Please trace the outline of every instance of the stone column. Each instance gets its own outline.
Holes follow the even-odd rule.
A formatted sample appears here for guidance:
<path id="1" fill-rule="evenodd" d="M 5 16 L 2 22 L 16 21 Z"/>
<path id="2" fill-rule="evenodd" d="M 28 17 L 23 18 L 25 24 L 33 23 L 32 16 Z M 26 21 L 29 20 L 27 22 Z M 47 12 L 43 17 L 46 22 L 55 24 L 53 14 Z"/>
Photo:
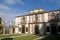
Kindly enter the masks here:
<path id="1" fill-rule="evenodd" d="M 35 24 L 33 24 L 32 29 L 34 35 L 35 33 Z"/>
<path id="2" fill-rule="evenodd" d="M 13 34 L 13 24 L 11 19 L 10 21 L 9 30 L 9 34 Z"/>
<path id="3" fill-rule="evenodd" d="M 33 34 L 33 26 L 34 25 L 30 24 L 30 34 Z"/>
<path id="4" fill-rule="evenodd" d="M 13 27 L 11 25 L 9 28 L 9 34 L 13 34 Z"/>
<path id="5" fill-rule="evenodd" d="M 42 23 L 38 25 L 41 26 L 39 28 L 40 34 L 43 35 L 44 33 L 44 28 Z"/>
<path id="6" fill-rule="evenodd" d="M 3 27 L 3 34 L 5 34 L 5 27 Z"/>
<path id="7" fill-rule="evenodd" d="M 18 34 L 19 30 L 18 28 L 20 27 L 16 26 L 15 29 L 15 34 Z"/>

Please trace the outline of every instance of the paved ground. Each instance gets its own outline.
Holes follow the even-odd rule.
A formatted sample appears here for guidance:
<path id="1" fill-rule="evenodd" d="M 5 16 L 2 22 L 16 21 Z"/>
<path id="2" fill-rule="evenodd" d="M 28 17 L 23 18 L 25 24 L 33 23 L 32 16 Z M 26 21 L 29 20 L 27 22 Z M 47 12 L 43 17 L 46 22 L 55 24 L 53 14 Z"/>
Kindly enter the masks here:
<path id="1" fill-rule="evenodd" d="M 43 36 L 42 36 L 39 38 L 33 40 L 40 40 L 46 37 L 50 36 L 52 35 L 45 35 Z"/>
<path id="2" fill-rule="evenodd" d="M 24 36 L 29 36 L 27 35 L 23 35 L 19 36 L 13 36 L 9 38 L 21 37 Z"/>

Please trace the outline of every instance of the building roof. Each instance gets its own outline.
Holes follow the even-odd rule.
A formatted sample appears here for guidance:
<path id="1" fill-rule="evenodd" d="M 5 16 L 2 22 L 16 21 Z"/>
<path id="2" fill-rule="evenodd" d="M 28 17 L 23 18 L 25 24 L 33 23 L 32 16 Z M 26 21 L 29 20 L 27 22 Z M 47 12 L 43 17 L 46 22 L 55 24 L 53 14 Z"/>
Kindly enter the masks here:
<path id="1" fill-rule="evenodd" d="M 37 13 L 31 14 L 30 13 L 28 14 L 23 15 L 19 16 L 15 16 L 18 17 L 27 16 L 32 15 L 39 14 L 41 13 Z M 51 10 L 53 11 L 44 12 L 42 13 L 47 13 L 56 11 L 60 11 L 60 10 Z"/>

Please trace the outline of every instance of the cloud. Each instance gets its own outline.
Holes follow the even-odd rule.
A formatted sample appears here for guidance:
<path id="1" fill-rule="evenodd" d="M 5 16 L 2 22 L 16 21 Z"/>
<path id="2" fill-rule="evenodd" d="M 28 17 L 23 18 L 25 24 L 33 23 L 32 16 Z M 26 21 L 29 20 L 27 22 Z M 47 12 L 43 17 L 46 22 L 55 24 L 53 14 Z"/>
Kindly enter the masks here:
<path id="1" fill-rule="evenodd" d="M 25 4 L 21 1 L 23 0 L 17 0 L 20 4 L 24 5 Z"/>
<path id="2" fill-rule="evenodd" d="M 5 3 L 10 4 L 15 4 L 16 2 L 16 0 L 4 0 Z"/>
<path id="3" fill-rule="evenodd" d="M 10 12 L 12 13 L 8 12 L 10 13 L 4 12 L 0 12 L 0 15 L 3 15 L 1 17 L 6 19 L 6 25 L 9 25 L 9 21 L 12 20 L 13 20 L 14 23 L 15 21 L 15 17 L 18 16 L 22 15 L 28 12 L 22 12 L 24 11 L 20 12 L 17 13 L 15 11 L 14 13 Z"/>
<path id="4" fill-rule="evenodd" d="M 22 5 L 24 5 L 24 4 L 22 0 L 5 0 L 3 1 L 7 4 L 12 4 L 10 5 L 14 4 L 19 3 Z"/>
<path id="5" fill-rule="evenodd" d="M 4 16 L 4 14 L 2 13 L 0 13 L 0 16 Z"/>
<path id="6" fill-rule="evenodd" d="M 2 4 L 1 4 L 0 5 L 0 10 L 9 10 L 12 9 L 7 6 Z"/>

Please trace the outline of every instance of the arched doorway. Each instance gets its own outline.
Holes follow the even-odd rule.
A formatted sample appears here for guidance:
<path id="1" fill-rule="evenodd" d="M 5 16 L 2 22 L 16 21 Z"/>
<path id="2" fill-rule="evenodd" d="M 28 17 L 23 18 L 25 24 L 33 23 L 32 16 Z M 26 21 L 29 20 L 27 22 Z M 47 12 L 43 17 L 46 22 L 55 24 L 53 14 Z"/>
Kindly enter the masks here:
<path id="1" fill-rule="evenodd" d="M 39 26 L 37 25 L 35 25 L 35 34 L 39 34 Z"/>
<path id="2" fill-rule="evenodd" d="M 50 24 L 51 28 L 51 34 L 57 34 L 57 24 L 56 23 L 52 23 Z"/>
<path id="3" fill-rule="evenodd" d="M 13 34 L 15 32 L 15 28 L 13 28 Z"/>
<path id="4" fill-rule="evenodd" d="M 25 33 L 25 26 L 23 24 L 22 29 L 22 33 Z"/>

